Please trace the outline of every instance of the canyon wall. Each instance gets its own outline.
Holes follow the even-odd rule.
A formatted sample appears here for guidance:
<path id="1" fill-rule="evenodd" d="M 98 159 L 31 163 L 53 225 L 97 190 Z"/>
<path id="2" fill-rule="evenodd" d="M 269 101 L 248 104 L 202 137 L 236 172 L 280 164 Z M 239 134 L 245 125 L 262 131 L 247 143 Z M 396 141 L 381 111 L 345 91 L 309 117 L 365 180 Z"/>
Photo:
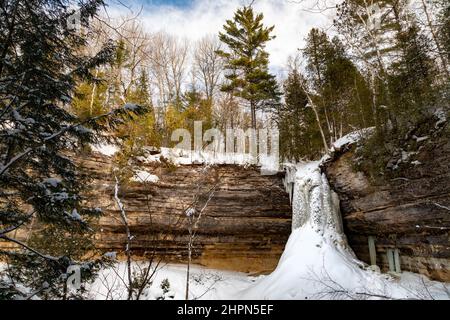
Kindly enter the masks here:
<path id="1" fill-rule="evenodd" d="M 139 257 L 155 255 L 167 261 L 185 263 L 187 258 L 189 234 L 189 214 L 195 206 L 196 213 L 202 212 L 193 244 L 193 261 L 207 267 L 255 273 L 267 273 L 273 270 L 277 264 L 291 231 L 291 209 L 288 195 L 284 189 L 282 181 L 283 175 L 262 176 L 256 167 L 246 167 L 234 165 L 219 165 L 207 167 L 200 165 L 189 165 L 175 166 L 162 162 L 160 163 L 138 163 L 139 169 L 157 176 L 160 180 L 154 183 L 130 179 L 120 185 L 118 196 L 123 203 L 133 236 L 132 251 L 135 256 Z M 113 251 L 123 254 L 126 241 L 125 229 L 120 217 L 120 212 L 114 197 L 115 179 L 112 169 L 111 158 L 95 153 L 80 159 L 81 166 L 86 169 L 92 179 L 89 197 L 92 206 L 102 208 L 105 215 L 97 222 L 96 247 L 104 252 Z"/>

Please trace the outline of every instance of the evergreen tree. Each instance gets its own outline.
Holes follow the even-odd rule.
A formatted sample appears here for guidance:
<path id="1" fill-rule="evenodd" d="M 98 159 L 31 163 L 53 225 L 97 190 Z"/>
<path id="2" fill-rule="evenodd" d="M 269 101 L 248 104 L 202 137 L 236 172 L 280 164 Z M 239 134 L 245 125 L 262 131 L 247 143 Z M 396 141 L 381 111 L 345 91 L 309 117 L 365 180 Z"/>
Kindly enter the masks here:
<path id="1" fill-rule="evenodd" d="M 439 39 L 441 43 L 443 51 L 446 56 L 447 60 L 450 61 L 450 2 L 443 0 L 437 0 L 441 5 L 442 9 L 439 15 L 439 30 L 438 28 Z"/>
<path id="2" fill-rule="evenodd" d="M 334 22 L 339 31 L 346 34 L 349 43 L 354 51 L 359 51 L 358 53 L 367 62 L 374 64 L 381 68 L 396 60 L 399 54 L 395 39 L 395 35 L 403 30 L 404 26 L 407 25 L 409 20 L 413 19 L 413 15 L 408 11 L 408 0 L 375 0 L 371 1 L 359 0 L 345 0 L 337 6 L 337 17 Z"/>
<path id="3" fill-rule="evenodd" d="M 323 83 L 320 91 L 325 108 L 329 112 L 330 132 L 332 140 L 336 140 L 349 132 L 353 131 L 357 128 L 364 128 L 373 125 L 370 109 L 370 103 L 371 95 L 366 81 L 355 65 L 350 59 L 346 53 L 343 45 L 336 36 L 330 42 L 329 54 L 326 58 L 326 67 L 323 76 Z"/>
<path id="4" fill-rule="evenodd" d="M 38 295 L 51 293 L 54 297 L 67 298 L 65 282 L 68 267 L 75 263 L 72 257 L 65 255 L 53 255 L 50 248 L 42 252 L 32 248 L 30 243 L 15 236 L 17 229 L 29 229 L 32 221 L 41 226 L 52 226 L 59 231 L 61 242 L 70 239 L 72 233 L 89 230 L 88 219 L 99 214 L 99 209 L 85 208 L 81 194 L 86 178 L 80 174 L 76 164 L 68 156 L 69 151 L 77 151 L 85 145 L 99 142 L 105 139 L 102 133 L 109 127 L 119 124 L 123 115 L 146 111 L 135 105 L 128 105 L 97 117 L 82 119 L 70 111 L 68 105 L 71 101 L 78 80 L 94 80 L 90 70 L 108 61 L 116 50 L 108 43 L 95 57 L 81 54 L 89 33 L 89 19 L 95 15 L 102 0 L 81 1 L 80 16 L 84 31 L 70 28 L 67 22 L 73 16 L 72 1 L 31 0 L 27 1 L 11 0 L 0 3 L 0 105 L 0 239 L 17 245 L 22 251 L 2 251 L 2 258 L 7 258 L 12 263 L 6 273 L 0 274 L 0 284 L 2 297 L 10 298 L 25 295 L 16 285 L 23 284 Z M 93 264 L 82 263 L 82 277 L 91 274 Z"/>
<path id="5" fill-rule="evenodd" d="M 142 69 L 138 78 L 131 87 L 127 90 L 125 98 L 128 103 L 137 104 L 146 108 L 148 112 L 142 115 L 136 115 L 119 127 L 115 135 L 123 140 L 123 154 L 127 157 L 141 155 L 142 147 L 146 146 L 161 147 L 161 134 L 158 130 L 154 110 L 151 99 L 148 75 L 145 69 Z"/>
<path id="6" fill-rule="evenodd" d="M 100 72 L 98 69 L 93 72 L 95 79 L 92 81 L 84 81 L 78 84 L 75 91 L 74 97 L 71 102 L 71 109 L 76 115 L 82 119 L 87 119 L 94 116 L 98 116 L 107 112 L 106 100 L 108 87 L 106 82 L 103 80 L 104 76 L 104 72 Z"/>
<path id="7" fill-rule="evenodd" d="M 317 107 L 320 119 L 320 123 L 324 130 L 330 145 L 345 134 L 357 128 L 365 127 L 371 124 L 370 109 L 370 93 L 365 80 L 354 64 L 349 58 L 346 53 L 343 45 L 338 38 L 329 39 L 326 33 L 317 29 L 312 29 L 308 35 L 305 49 L 303 51 L 303 55 L 306 60 L 306 72 L 311 88 L 315 95 L 314 102 Z"/>
<path id="8" fill-rule="evenodd" d="M 392 66 L 390 80 L 391 91 L 397 93 L 393 98 L 393 104 L 392 109 L 401 125 L 406 125 L 416 121 L 423 116 L 426 109 L 432 105 L 435 93 L 433 84 L 435 84 L 436 71 L 434 63 L 429 54 L 431 51 L 429 44 L 429 40 L 425 35 L 421 33 L 417 25 L 413 24 L 406 30 L 398 35 L 398 45 L 401 49 L 403 54 L 400 60 Z"/>
<path id="9" fill-rule="evenodd" d="M 315 123 L 315 118 L 311 109 L 307 107 L 308 103 L 307 97 L 302 87 L 302 75 L 295 69 L 290 71 L 289 75 L 284 84 L 284 89 L 285 103 L 280 105 L 277 114 L 277 120 L 280 133 L 280 155 L 285 159 L 298 161 L 305 158 L 314 158 L 320 154 L 322 143 L 320 133 Z"/>
<path id="10" fill-rule="evenodd" d="M 370 2 L 363 0 L 346 0 L 337 6 L 337 17 L 334 22 L 336 27 L 346 41 L 346 43 L 363 64 L 366 70 L 372 97 L 372 108 L 373 120 L 376 125 L 377 133 L 380 137 L 384 135 L 388 124 L 396 128 L 396 117 L 391 113 L 392 95 L 388 81 L 388 69 L 391 64 L 398 60 L 402 53 L 397 46 L 396 37 L 414 16 L 408 9 L 408 2 L 404 0 L 375 0 Z"/>
<path id="11" fill-rule="evenodd" d="M 254 14 L 252 7 L 243 7 L 235 13 L 233 20 L 228 20 L 224 26 L 224 32 L 219 32 L 219 39 L 228 46 L 229 52 L 218 51 L 219 55 L 225 59 L 225 69 L 229 71 L 225 76 L 229 82 L 221 88 L 226 92 L 232 92 L 235 96 L 245 100 L 250 108 L 252 119 L 252 127 L 256 129 L 256 110 L 263 108 L 268 108 L 275 107 L 279 102 L 280 93 L 278 87 L 275 77 L 269 73 L 268 67 L 269 59 L 269 55 L 265 50 L 266 43 L 274 38 L 271 34 L 274 27 L 264 27 L 262 22 L 263 18 L 263 14 Z"/>
<path id="12" fill-rule="evenodd" d="M 306 68 L 308 72 L 309 78 L 313 86 L 316 91 L 323 86 L 324 78 L 324 74 L 327 68 L 327 63 L 330 59 L 330 57 L 333 53 L 333 48 L 330 42 L 326 33 L 314 27 L 309 33 L 306 39 L 306 46 L 303 52 L 305 58 L 307 63 Z"/>
<path id="13" fill-rule="evenodd" d="M 144 67 L 132 62 L 129 45 L 124 39 L 120 38 L 116 42 L 115 51 L 113 56 L 109 63 L 92 71 L 96 76 L 97 80 L 94 84 L 86 81 L 78 86 L 75 97 L 71 104 L 71 109 L 78 115 L 84 117 L 89 117 L 98 115 L 107 111 L 117 105 L 125 103 L 136 104 L 143 107 L 148 111 L 145 114 L 132 116 L 129 120 L 120 125 L 114 132 L 110 132 L 110 134 L 122 140 L 122 155 L 127 159 L 132 156 L 141 155 L 143 146 L 152 146 L 159 147 L 161 144 L 161 134 L 158 130 L 150 92 L 150 83 L 148 73 Z M 123 82 L 126 77 L 128 81 L 127 84 Z"/>

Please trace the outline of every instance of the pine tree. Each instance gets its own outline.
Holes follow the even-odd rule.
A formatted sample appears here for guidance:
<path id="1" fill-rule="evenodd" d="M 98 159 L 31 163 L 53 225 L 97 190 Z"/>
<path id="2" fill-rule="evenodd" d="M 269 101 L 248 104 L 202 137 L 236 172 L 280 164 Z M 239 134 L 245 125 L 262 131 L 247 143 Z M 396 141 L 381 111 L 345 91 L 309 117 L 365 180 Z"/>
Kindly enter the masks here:
<path id="1" fill-rule="evenodd" d="M 91 81 L 84 81 L 78 84 L 75 91 L 73 100 L 71 102 L 71 109 L 76 115 L 82 119 L 87 119 L 94 116 L 98 116 L 107 112 L 106 100 L 108 87 L 106 82 L 103 81 L 104 73 L 96 69 L 93 73 L 96 78 Z"/>
<path id="2" fill-rule="evenodd" d="M 326 33 L 314 27 L 309 33 L 306 39 L 307 44 L 304 50 L 303 49 L 303 54 L 307 61 L 306 68 L 313 86 L 313 88 L 317 90 L 323 86 L 324 78 L 324 74 L 326 71 L 327 66 L 327 62 L 330 56 L 333 52 L 333 48 L 330 42 Z"/>
<path id="3" fill-rule="evenodd" d="M 133 61 L 129 43 L 120 37 L 116 42 L 114 55 L 109 63 L 92 71 L 98 80 L 94 83 L 84 82 L 78 86 L 75 97 L 71 104 L 71 109 L 78 115 L 84 117 L 96 116 L 105 112 L 117 105 L 127 103 L 136 104 L 143 107 L 148 111 L 145 114 L 131 117 L 130 121 L 126 121 L 110 134 L 122 140 L 122 153 L 123 159 L 127 159 L 132 156 L 141 155 L 143 146 L 150 146 L 159 147 L 161 144 L 161 134 L 158 130 L 150 92 L 150 82 L 147 69 L 143 66 Z"/>
<path id="4" fill-rule="evenodd" d="M 51 226 L 57 228 L 62 236 L 59 241 L 70 239 L 71 233 L 89 230 L 88 218 L 100 215 L 99 209 L 85 208 L 81 194 L 86 178 L 82 175 L 74 162 L 68 155 L 90 143 L 97 143 L 105 139 L 102 133 L 110 126 L 114 126 L 121 122 L 121 116 L 146 111 L 135 105 L 129 105 L 92 118 L 82 119 L 70 111 L 68 105 L 72 99 L 78 80 L 91 80 L 95 77 L 90 73 L 95 67 L 110 60 L 115 50 L 109 42 L 95 57 L 81 54 L 89 29 L 89 21 L 103 2 L 99 0 L 83 1 L 80 11 L 83 32 L 70 28 L 67 22 L 73 15 L 72 1 L 31 0 L 27 1 L 11 0 L 0 3 L 0 109 L 0 239 L 16 245 L 23 250 L 2 252 L 2 258 L 7 258 L 12 263 L 6 275 L 2 273 L 0 279 L 8 283 L 0 283 L 2 297 L 16 297 L 24 294 L 15 284 L 23 284 L 39 295 L 45 292 L 59 298 L 67 298 L 64 281 L 69 266 L 76 263 L 71 256 L 55 256 L 49 251 L 38 251 L 25 241 L 15 237 L 15 231 L 22 228 L 29 229 L 32 221 L 42 226 Z M 83 277 L 92 271 L 93 264 L 83 263 Z"/>
<path id="5" fill-rule="evenodd" d="M 346 53 L 343 45 L 336 36 L 330 42 L 331 47 L 329 54 L 326 58 L 326 67 L 323 76 L 323 83 L 321 91 L 322 98 L 330 115 L 331 129 L 330 134 L 333 140 L 337 140 L 347 133 L 355 130 L 355 128 L 364 128 L 372 125 L 373 123 L 370 111 L 370 92 L 366 81 L 357 68 Z"/>
<path id="6" fill-rule="evenodd" d="M 438 30 L 439 38 L 442 48 L 446 57 L 449 62 L 450 60 L 450 2 L 443 0 L 437 0 L 441 5 L 442 9 L 439 16 L 439 24 L 440 26 Z"/>
<path id="7" fill-rule="evenodd" d="M 433 105 L 434 89 L 433 85 L 436 74 L 436 70 L 435 65 L 429 54 L 431 51 L 429 40 L 425 35 L 421 33 L 417 25 L 413 24 L 406 30 L 398 35 L 398 45 L 401 49 L 403 54 L 400 60 L 392 66 L 390 81 L 391 91 L 397 93 L 393 98 L 393 110 L 399 122 L 403 122 L 403 126 L 409 123 L 417 121 L 424 113 L 429 106 Z"/>
<path id="8" fill-rule="evenodd" d="M 280 155 L 285 159 L 298 161 L 305 158 L 313 158 L 319 155 L 321 150 L 322 144 L 320 133 L 315 124 L 315 118 L 311 109 L 307 107 L 308 103 L 308 99 L 302 87 L 302 75 L 295 69 L 290 71 L 289 75 L 284 84 L 284 89 L 285 103 L 280 105 L 277 114 L 277 121 L 280 134 Z"/>
<path id="9" fill-rule="evenodd" d="M 127 103 L 137 104 L 144 107 L 148 110 L 146 114 L 133 116 L 130 120 L 121 125 L 114 134 L 123 140 L 123 148 L 122 152 L 124 156 L 128 157 L 141 155 L 144 146 L 161 147 L 161 133 L 158 132 L 154 109 L 152 103 L 150 92 L 148 75 L 145 69 L 142 69 L 138 78 L 127 91 L 124 97 Z"/>
<path id="10" fill-rule="evenodd" d="M 336 140 L 355 128 L 365 127 L 371 124 L 370 109 L 370 94 L 365 80 L 354 64 L 347 55 L 343 45 L 336 36 L 331 41 L 325 32 L 317 29 L 312 29 L 308 35 L 306 46 L 303 51 L 303 56 L 306 60 L 306 72 L 311 88 L 315 95 L 315 103 L 318 110 L 321 126 L 327 129 L 324 130 L 330 145 Z"/>
<path id="11" fill-rule="evenodd" d="M 334 22 L 338 30 L 345 40 L 346 45 L 350 46 L 352 51 L 364 65 L 366 70 L 372 97 L 372 108 L 373 120 L 376 125 L 377 133 L 380 137 L 385 135 L 387 121 L 396 128 L 396 119 L 391 110 L 393 93 L 390 92 L 388 69 L 391 64 L 398 60 L 402 53 L 400 51 L 395 40 L 397 36 L 411 20 L 413 15 L 408 11 L 408 4 L 406 0 L 375 0 L 370 2 L 363 0 L 346 0 L 337 6 L 337 17 Z"/>
<path id="12" fill-rule="evenodd" d="M 233 20 L 228 20 L 224 26 L 224 32 L 219 32 L 219 39 L 228 46 L 229 52 L 218 51 L 219 55 L 225 59 L 225 69 L 229 71 L 226 75 L 228 82 L 221 89 L 226 92 L 231 92 L 235 96 L 241 98 L 247 102 L 251 111 L 252 123 L 252 127 L 256 129 L 256 110 L 261 109 L 274 108 L 279 102 L 280 93 L 275 77 L 269 73 L 268 63 L 269 55 L 265 50 L 266 43 L 274 38 L 271 34 L 274 27 L 264 27 L 262 22 L 263 18 L 263 14 L 254 14 L 252 7 L 243 7 L 235 13 Z"/>

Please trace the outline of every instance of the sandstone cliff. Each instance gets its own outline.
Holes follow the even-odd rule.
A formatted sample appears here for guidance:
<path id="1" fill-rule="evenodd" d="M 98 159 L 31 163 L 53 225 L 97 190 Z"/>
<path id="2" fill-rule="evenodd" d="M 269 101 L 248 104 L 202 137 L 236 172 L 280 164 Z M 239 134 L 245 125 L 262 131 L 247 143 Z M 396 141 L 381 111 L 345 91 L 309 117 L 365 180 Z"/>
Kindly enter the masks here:
<path id="1" fill-rule="evenodd" d="M 283 188 L 282 175 L 262 176 L 257 168 L 228 165 L 212 166 L 206 169 L 201 165 L 185 165 L 176 167 L 162 163 L 139 164 L 139 168 L 159 177 L 159 181 L 155 183 L 131 181 L 121 185 L 119 196 L 125 207 L 133 236 L 132 249 L 134 255 L 139 256 L 156 254 L 166 261 L 186 262 L 188 231 L 185 211 L 192 203 L 194 196 L 207 197 L 208 190 L 216 186 L 216 191 L 206 207 L 200 222 L 194 245 L 194 262 L 210 267 L 256 273 L 264 273 L 272 271 L 276 265 L 291 231 L 291 209 L 288 195 Z M 120 214 L 113 197 L 115 183 L 112 171 L 112 163 L 109 157 L 95 153 L 82 159 L 81 164 L 89 173 L 92 179 L 92 191 L 90 197 L 93 206 L 102 208 L 105 214 L 97 223 L 96 247 L 101 250 L 123 252 L 126 240 L 124 227 L 120 220 Z M 199 207 L 207 201 L 199 201 Z"/>

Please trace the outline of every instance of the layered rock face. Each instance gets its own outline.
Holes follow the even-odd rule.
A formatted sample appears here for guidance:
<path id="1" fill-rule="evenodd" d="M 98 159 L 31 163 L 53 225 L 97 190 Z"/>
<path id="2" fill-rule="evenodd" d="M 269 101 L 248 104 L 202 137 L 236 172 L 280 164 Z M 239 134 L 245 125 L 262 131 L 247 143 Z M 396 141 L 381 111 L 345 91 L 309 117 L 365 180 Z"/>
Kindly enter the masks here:
<path id="1" fill-rule="evenodd" d="M 402 172 L 402 176 L 387 181 L 380 185 L 375 185 L 361 172 L 356 172 L 354 168 L 355 157 L 352 149 L 339 151 L 333 160 L 326 163 L 323 167 L 333 189 L 339 194 L 345 231 L 350 245 L 360 260 L 370 263 L 368 240 L 369 236 L 373 236 L 376 250 L 376 263 L 384 271 L 389 270 L 388 251 L 398 249 L 401 269 L 424 274 L 433 279 L 443 281 L 450 281 L 450 170 L 450 146 L 448 139 L 439 144 L 424 150 L 417 155 L 418 162 Z"/>
<path id="2" fill-rule="evenodd" d="M 162 163 L 145 164 L 141 162 L 140 169 L 155 175 L 160 179 L 156 182 L 130 181 L 120 184 L 118 195 L 125 209 L 133 238 L 132 243 L 132 251 L 135 256 L 156 256 L 166 261 L 186 263 L 190 229 L 196 231 L 193 243 L 193 262 L 209 267 L 256 273 L 266 273 L 272 271 L 276 266 L 289 236 L 291 229 L 291 210 L 288 194 L 283 190 L 282 175 L 262 176 L 257 168 L 228 165 L 206 167 L 202 165 L 186 165 L 177 167 Z M 115 251 L 123 254 L 126 242 L 125 228 L 120 216 L 119 208 L 114 197 L 115 181 L 110 158 L 97 154 L 80 159 L 81 164 L 89 173 L 92 178 L 91 205 L 102 208 L 104 212 L 97 225 L 96 246 L 102 251 Z M 201 215 L 199 222 L 195 227 L 189 217 Z"/>

